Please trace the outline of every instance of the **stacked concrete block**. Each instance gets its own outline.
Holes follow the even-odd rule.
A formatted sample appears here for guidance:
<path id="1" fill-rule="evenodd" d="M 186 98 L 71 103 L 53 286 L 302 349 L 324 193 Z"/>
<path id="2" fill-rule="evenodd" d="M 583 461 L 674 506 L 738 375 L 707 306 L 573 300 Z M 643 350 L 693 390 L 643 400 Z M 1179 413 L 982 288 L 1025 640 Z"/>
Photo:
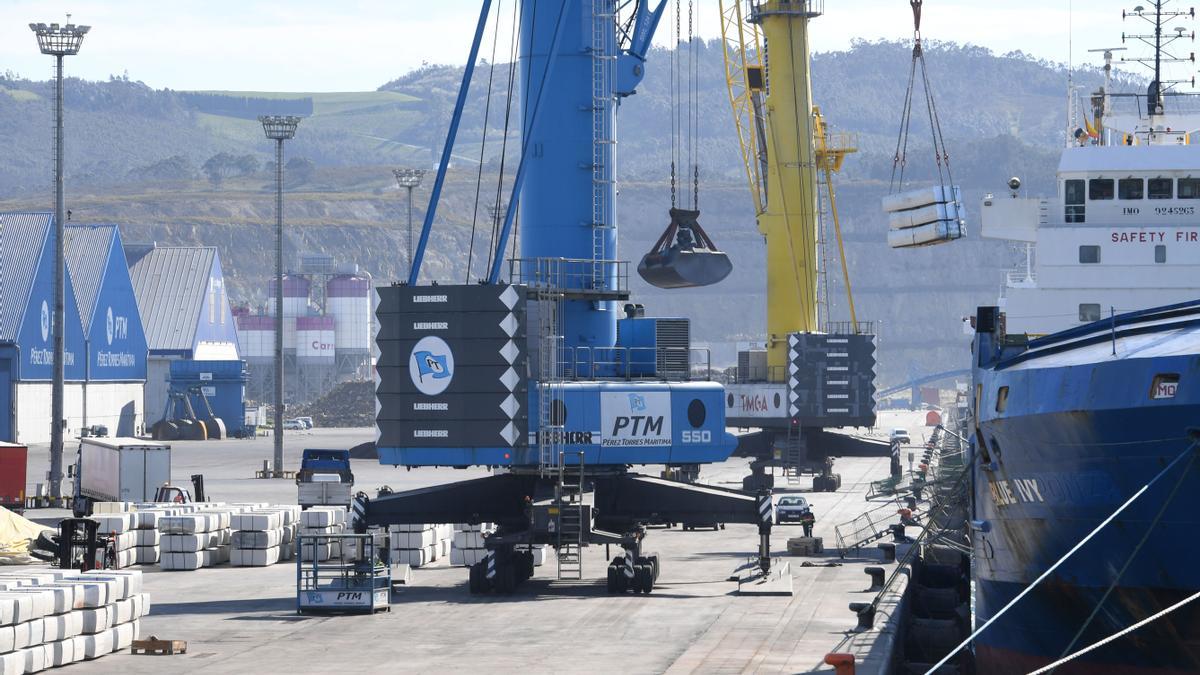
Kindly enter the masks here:
<path id="1" fill-rule="evenodd" d="M 160 568 L 164 570 L 192 570 L 220 564 L 221 529 L 228 531 L 229 514 L 221 512 L 199 512 L 183 515 L 161 517 L 157 522 L 160 535 Z"/>
<path id="2" fill-rule="evenodd" d="M 404 525 L 393 525 L 389 527 L 390 559 L 395 564 L 407 564 L 413 567 L 419 567 L 447 557 L 450 553 L 453 528 L 448 525 L 408 524 Z"/>
<path id="3" fill-rule="evenodd" d="M 233 516 L 231 526 L 233 530 L 232 537 L 231 562 L 233 566 L 267 566 L 283 560 L 283 550 L 285 545 L 285 514 L 290 512 L 283 509 L 262 508 L 244 512 Z"/>
<path id="4" fill-rule="evenodd" d="M 37 570 L 10 571 L 0 573 L 0 635 L 0 675 L 30 673 L 87 659 L 94 659 L 129 646 L 139 633 L 141 617 L 149 611 L 149 596 L 142 592 L 140 570 L 99 570 L 82 574 L 74 570 Z"/>
<path id="5" fill-rule="evenodd" d="M 115 553 L 114 564 L 115 568 L 123 568 L 131 566 L 136 563 L 137 534 L 134 532 L 137 518 L 134 513 L 126 511 L 113 511 L 93 515 L 93 519 L 99 521 L 98 532 L 110 536 L 113 541 Z"/>
<path id="6" fill-rule="evenodd" d="M 495 531 L 495 525 L 488 523 L 481 524 L 456 524 L 450 554 L 450 561 L 452 565 L 465 566 L 473 565 L 482 560 L 487 553 L 484 543 L 485 537 Z"/>
<path id="7" fill-rule="evenodd" d="M 344 508 L 320 506 L 311 508 L 300 513 L 299 528 L 299 535 L 334 535 L 343 533 L 346 522 L 346 512 Z M 314 542 L 306 542 L 298 553 L 303 561 L 322 561 L 342 556 L 338 540 L 326 540 Z"/>

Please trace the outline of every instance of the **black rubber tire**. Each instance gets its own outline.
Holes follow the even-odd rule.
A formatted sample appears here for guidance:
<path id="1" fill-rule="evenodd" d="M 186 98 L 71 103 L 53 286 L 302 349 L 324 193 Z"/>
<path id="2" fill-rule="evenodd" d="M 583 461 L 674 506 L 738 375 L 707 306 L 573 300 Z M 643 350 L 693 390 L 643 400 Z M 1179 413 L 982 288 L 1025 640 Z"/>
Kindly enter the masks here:
<path id="1" fill-rule="evenodd" d="M 618 568 L 615 566 L 610 564 L 607 569 L 606 589 L 609 594 L 614 594 L 618 593 L 617 586 L 616 576 L 618 573 Z"/>
<path id="2" fill-rule="evenodd" d="M 651 566 L 648 564 L 636 565 L 635 578 L 635 583 L 636 591 L 644 594 L 648 594 L 652 591 L 653 585 L 653 575 Z"/>
<path id="3" fill-rule="evenodd" d="M 642 558 L 643 562 L 650 567 L 651 573 L 651 579 L 656 582 L 659 577 L 660 567 L 660 560 L 658 555 L 653 555 Z"/>
<path id="4" fill-rule="evenodd" d="M 482 579 L 482 571 L 480 563 L 476 563 L 469 567 L 468 586 L 470 594 L 476 595 L 484 592 L 481 581 Z"/>
<path id="5" fill-rule="evenodd" d="M 524 572 L 523 576 L 525 580 L 532 578 L 535 573 L 534 555 L 532 551 L 528 551 L 523 554 L 524 562 Z"/>
<path id="6" fill-rule="evenodd" d="M 495 575 L 493 579 L 494 588 L 496 593 L 506 595 L 512 594 L 516 586 L 515 573 L 515 569 L 511 561 L 497 561 Z"/>
<path id="7" fill-rule="evenodd" d="M 835 491 L 841 488 L 842 484 L 842 478 L 840 473 L 838 474 L 834 474 L 835 482 Z"/>

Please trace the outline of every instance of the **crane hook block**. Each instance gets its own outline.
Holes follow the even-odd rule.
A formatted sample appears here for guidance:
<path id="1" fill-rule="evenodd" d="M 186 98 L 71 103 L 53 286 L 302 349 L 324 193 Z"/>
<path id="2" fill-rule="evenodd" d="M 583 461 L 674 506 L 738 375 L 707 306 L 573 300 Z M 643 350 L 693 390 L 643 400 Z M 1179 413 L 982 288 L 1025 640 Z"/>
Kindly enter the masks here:
<path id="1" fill-rule="evenodd" d="M 670 212 L 671 222 L 653 247 L 642 259 L 638 266 L 638 273 L 648 284 L 666 289 L 700 287 L 718 283 L 728 276 L 732 270 L 732 264 L 727 255 L 718 249 L 698 222 L 700 211 L 671 208 Z"/>

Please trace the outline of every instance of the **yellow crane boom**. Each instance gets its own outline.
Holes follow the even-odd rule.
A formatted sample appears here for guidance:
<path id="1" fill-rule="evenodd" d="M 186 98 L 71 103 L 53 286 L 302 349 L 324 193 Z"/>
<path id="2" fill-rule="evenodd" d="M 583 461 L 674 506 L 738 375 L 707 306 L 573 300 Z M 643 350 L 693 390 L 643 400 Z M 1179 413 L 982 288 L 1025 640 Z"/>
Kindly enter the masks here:
<path id="1" fill-rule="evenodd" d="M 836 230 L 847 294 L 850 286 L 832 187 L 832 174 L 840 170 L 845 155 L 855 150 L 851 145 L 833 142 L 812 102 L 808 21 L 822 13 L 821 0 L 765 0 L 743 3 L 736 0 L 719 0 L 727 85 L 749 186 L 755 204 L 758 228 L 767 241 L 767 360 L 769 381 L 782 382 L 787 374 L 789 333 L 818 331 L 818 171 L 822 171 Z M 851 325 L 858 329 L 850 295 Z"/>

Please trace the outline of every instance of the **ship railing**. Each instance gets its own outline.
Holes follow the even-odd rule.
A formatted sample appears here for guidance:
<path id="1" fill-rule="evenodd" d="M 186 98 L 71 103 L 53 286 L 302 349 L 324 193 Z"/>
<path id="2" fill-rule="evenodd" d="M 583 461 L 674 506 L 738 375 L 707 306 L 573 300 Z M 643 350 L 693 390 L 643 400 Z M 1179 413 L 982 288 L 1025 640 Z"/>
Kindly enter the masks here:
<path id="1" fill-rule="evenodd" d="M 1006 286 L 1010 288 L 1032 288 L 1036 287 L 1037 281 L 1037 276 L 1035 272 L 1024 270 L 1013 270 L 1006 273 Z"/>
<path id="2" fill-rule="evenodd" d="M 549 291 L 561 294 L 565 298 L 620 299 L 629 297 L 629 261 L 562 258 L 514 258 L 509 260 L 509 284 L 524 285 L 532 291 Z"/>

